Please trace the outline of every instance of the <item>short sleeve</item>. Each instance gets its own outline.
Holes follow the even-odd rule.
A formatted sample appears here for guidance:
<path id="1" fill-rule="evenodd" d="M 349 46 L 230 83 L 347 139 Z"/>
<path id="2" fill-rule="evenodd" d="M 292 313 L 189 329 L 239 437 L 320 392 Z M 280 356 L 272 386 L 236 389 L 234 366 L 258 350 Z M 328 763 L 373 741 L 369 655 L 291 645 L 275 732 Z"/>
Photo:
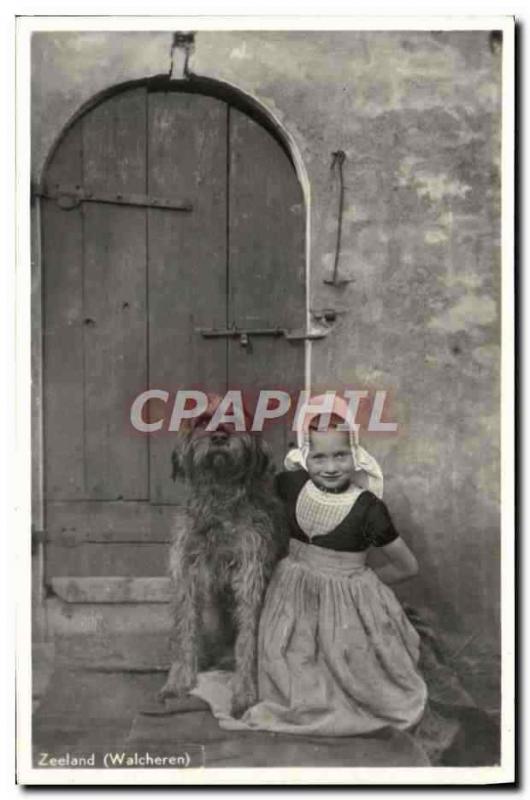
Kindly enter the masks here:
<path id="1" fill-rule="evenodd" d="M 365 535 L 369 544 L 376 547 L 381 547 L 386 545 L 397 539 L 399 535 L 394 526 L 387 508 L 383 501 L 377 498 L 370 505 L 366 513 L 365 524 L 366 522 Z"/>

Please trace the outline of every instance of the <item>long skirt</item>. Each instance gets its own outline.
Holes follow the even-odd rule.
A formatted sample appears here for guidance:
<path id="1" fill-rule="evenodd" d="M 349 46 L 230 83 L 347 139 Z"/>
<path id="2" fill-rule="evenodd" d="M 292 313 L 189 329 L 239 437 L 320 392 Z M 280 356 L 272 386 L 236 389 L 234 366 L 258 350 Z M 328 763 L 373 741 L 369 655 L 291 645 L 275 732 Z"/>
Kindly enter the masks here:
<path id="1" fill-rule="evenodd" d="M 420 639 L 394 594 L 365 564 L 365 554 L 337 552 L 291 540 L 289 555 L 278 564 L 267 591 L 259 629 L 258 662 L 259 703 L 248 709 L 240 720 L 231 719 L 216 687 L 209 686 L 207 673 L 194 693 L 208 700 L 222 727 L 232 729 L 255 729 L 297 734 L 328 736 L 349 736 L 370 733 L 389 726 L 405 731 L 420 721 L 427 701 L 427 688 L 418 668 Z"/>

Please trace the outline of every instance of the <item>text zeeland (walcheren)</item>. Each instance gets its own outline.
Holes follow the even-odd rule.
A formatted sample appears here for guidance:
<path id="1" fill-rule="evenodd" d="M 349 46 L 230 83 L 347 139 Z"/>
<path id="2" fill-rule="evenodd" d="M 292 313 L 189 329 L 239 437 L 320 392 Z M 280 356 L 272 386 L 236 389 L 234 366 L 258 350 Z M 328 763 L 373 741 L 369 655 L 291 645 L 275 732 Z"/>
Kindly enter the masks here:
<path id="1" fill-rule="evenodd" d="M 200 745 L 194 744 L 184 746 L 180 748 L 163 748 L 163 752 L 155 752 L 147 750 L 127 750 L 98 748 L 88 752 L 74 751 L 68 751 L 57 754 L 41 751 L 35 755 L 35 766 L 41 768 L 63 769 L 118 768 L 135 768 L 139 769 L 152 768 L 184 768 L 204 766 L 204 748 Z"/>

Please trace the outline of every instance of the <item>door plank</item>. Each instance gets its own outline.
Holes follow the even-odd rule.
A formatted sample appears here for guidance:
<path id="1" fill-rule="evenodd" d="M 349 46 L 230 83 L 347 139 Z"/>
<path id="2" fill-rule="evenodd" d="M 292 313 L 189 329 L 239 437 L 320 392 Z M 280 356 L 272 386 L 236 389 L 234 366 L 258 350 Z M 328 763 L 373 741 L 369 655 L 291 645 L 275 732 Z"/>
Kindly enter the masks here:
<path id="1" fill-rule="evenodd" d="M 169 555 L 169 545 L 161 543 L 124 543 L 106 542 L 100 543 L 83 542 L 74 544 L 64 545 L 49 543 L 47 549 L 45 576 L 47 584 L 53 577 L 78 576 L 162 576 L 168 573 Z"/>
<path id="2" fill-rule="evenodd" d="M 58 502 L 48 504 L 45 571 L 47 583 L 54 576 L 154 576 L 167 574 L 169 546 L 172 536 L 172 528 L 184 513 L 183 509 L 171 505 L 157 506 L 144 502 L 110 502 L 86 501 L 82 502 Z"/>
<path id="3" fill-rule="evenodd" d="M 270 134 L 250 118 L 235 109 L 230 109 L 229 259 L 230 269 L 228 319 L 241 328 L 305 328 L 305 214 L 303 194 L 293 167 L 284 151 Z M 250 347 L 244 347 L 237 341 L 229 341 L 229 366 L 228 383 L 231 388 L 243 388 L 252 404 L 260 388 L 277 389 L 296 393 L 304 387 L 304 341 L 289 342 L 282 338 L 250 337 Z M 265 437 L 272 449 L 277 466 L 281 466 L 289 442 L 293 436 L 289 429 L 287 417 L 265 429 Z"/>
<path id="4" fill-rule="evenodd" d="M 146 355 L 147 322 L 146 285 L 146 209 L 85 202 L 83 206 L 85 255 L 84 284 L 85 316 L 85 431 L 86 497 L 96 499 L 143 499 L 148 497 L 148 449 L 146 436 L 134 431 L 130 422 L 130 406 L 135 396 L 146 388 L 147 378 Z M 89 192 L 144 193 L 146 186 L 146 89 L 141 88 L 127 91 L 101 104 L 83 118 L 84 189 Z"/>
<path id="5" fill-rule="evenodd" d="M 54 201 L 42 199 L 43 289 L 43 361 L 44 487 L 46 500 L 57 499 L 82 498 L 84 494 L 84 386 L 82 269 L 83 265 L 83 226 L 81 209 L 63 210 Z M 60 143 L 48 168 L 46 179 L 48 185 L 65 183 L 78 184 L 82 179 L 82 143 L 80 127 L 74 125 Z"/>
<path id="6" fill-rule="evenodd" d="M 69 603 L 168 603 L 171 598 L 170 578 L 157 577 L 131 578 L 103 576 L 105 577 L 61 577 L 53 578 L 51 582 L 51 588 L 59 598 Z"/>
<path id="7" fill-rule="evenodd" d="M 224 391 L 226 382 L 226 340 L 203 340 L 196 328 L 224 325 L 226 318 L 226 104 L 213 98 L 190 94 L 153 92 L 148 95 L 149 120 L 148 193 L 193 203 L 193 211 L 189 213 L 152 209 L 148 211 L 149 291 L 149 387 L 175 392 L 179 389 L 200 389 L 207 392 Z M 150 495 L 152 503 L 179 502 L 182 497 L 182 486 L 171 482 L 171 456 L 175 435 L 164 431 L 150 435 Z"/>

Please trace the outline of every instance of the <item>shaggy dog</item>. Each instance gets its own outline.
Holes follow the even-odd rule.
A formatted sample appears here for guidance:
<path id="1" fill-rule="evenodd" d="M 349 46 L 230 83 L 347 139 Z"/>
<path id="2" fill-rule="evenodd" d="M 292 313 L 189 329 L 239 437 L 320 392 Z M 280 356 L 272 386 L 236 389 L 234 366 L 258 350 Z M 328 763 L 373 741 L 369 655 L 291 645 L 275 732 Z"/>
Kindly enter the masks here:
<path id="1" fill-rule="evenodd" d="M 181 697 L 194 687 L 198 669 L 203 669 L 215 660 L 223 646 L 231 643 L 235 662 L 232 712 L 236 717 L 257 701 L 257 632 L 264 591 L 275 564 L 286 552 L 287 536 L 283 510 L 274 493 L 269 458 L 259 433 L 236 432 L 226 425 L 220 425 L 212 433 L 205 430 L 215 410 L 215 400 L 210 402 L 208 410 L 180 435 L 180 443 L 173 456 L 173 478 L 180 472 L 186 480 L 187 498 L 184 515 L 175 522 L 170 557 L 173 626 L 170 641 L 172 663 L 166 683 L 159 693 L 160 700 L 172 696 Z"/>

